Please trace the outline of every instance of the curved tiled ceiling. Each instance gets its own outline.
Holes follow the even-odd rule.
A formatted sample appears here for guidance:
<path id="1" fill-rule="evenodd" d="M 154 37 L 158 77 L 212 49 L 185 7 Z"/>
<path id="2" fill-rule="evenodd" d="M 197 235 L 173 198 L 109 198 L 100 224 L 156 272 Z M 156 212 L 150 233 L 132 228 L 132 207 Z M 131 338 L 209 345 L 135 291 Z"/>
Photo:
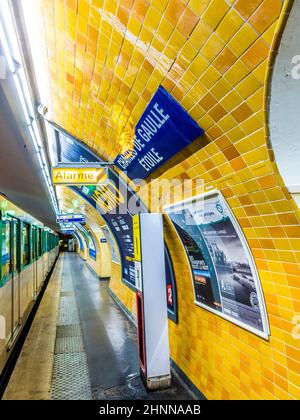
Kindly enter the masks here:
<path id="1" fill-rule="evenodd" d="M 281 0 L 253 0 L 249 1 L 239 0 L 87 0 L 26 0 L 26 12 L 29 16 L 34 50 L 39 59 L 39 74 L 42 81 L 42 97 L 50 110 L 49 117 L 68 131 L 84 141 L 104 159 L 114 158 L 126 143 L 131 140 L 134 128 L 160 83 L 175 97 L 198 123 L 208 131 L 208 138 L 213 139 L 222 134 L 223 129 L 256 112 L 255 105 L 243 103 L 244 98 L 248 95 L 247 87 L 242 85 L 223 103 L 216 103 L 238 82 L 240 73 L 244 76 L 257 67 L 252 76 L 252 86 L 257 90 L 263 86 L 264 72 L 274 29 L 268 30 L 279 15 L 282 5 Z M 264 13 L 264 7 L 268 7 L 268 14 Z"/>

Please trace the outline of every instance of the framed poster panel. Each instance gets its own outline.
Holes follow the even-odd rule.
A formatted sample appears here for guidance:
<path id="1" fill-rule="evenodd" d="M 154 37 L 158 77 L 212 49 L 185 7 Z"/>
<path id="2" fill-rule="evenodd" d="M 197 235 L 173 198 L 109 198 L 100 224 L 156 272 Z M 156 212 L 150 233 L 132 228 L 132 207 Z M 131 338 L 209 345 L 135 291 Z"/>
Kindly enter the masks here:
<path id="1" fill-rule="evenodd" d="M 243 233 L 225 199 L 219 191 L 215 190 L 164 208 L 164 210 L 171 220 L 184 247 L 189 263 L 194 290 L 195 304 L 200 306 L 268 340 L 270 332 L 264 300 L 260 282 L 252 255 Z"/>

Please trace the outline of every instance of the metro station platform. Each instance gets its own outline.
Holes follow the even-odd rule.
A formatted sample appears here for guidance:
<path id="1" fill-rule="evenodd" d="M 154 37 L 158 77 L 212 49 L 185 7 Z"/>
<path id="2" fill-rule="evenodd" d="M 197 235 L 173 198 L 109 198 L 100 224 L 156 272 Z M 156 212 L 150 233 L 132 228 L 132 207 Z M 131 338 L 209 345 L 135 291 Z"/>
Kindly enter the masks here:
<path id="1" fill-rule="evenodd" d="M 99 280 L 76 253 L 66 253 L 60 255 L 21 352 L 3 397 L 4 400 L 112 400 L 116 399 L 175 400 L 193 400 L 194 396 L 173 372 L 172 378 L 172 388 L 162 391 L 146 392 L 139 375 L 138 353 L 136 328 L 108 294 L 109 282 Z"/>

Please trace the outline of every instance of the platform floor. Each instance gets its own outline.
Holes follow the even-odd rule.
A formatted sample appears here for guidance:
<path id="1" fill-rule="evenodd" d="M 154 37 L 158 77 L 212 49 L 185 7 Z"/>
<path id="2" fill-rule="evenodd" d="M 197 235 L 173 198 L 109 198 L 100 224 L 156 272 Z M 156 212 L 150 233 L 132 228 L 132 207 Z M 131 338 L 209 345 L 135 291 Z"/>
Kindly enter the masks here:
<path id="1" fill-rule="evenodd" d="M 3 398 L 8 400 L 25 399 L 39 400 L 44 399 L 60 400 L 145 399 L 190 400 L 194 398 L 174 374 L 172 388 L 168 390 L 148 393 L 145 389 L 139 377 L 136 330 L 134 326 L 108 294 L 108 281 L 100 281 L 92 273 L 78 255 L 71 253 L 65 253 L 60 256 L 25 343 Z"/>

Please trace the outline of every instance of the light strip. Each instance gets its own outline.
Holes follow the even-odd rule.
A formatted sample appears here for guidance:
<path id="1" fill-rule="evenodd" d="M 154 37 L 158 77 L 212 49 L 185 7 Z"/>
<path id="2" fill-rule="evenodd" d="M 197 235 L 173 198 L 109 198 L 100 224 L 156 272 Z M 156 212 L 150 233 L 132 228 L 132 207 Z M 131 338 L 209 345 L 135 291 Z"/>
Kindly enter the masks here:
<path id="1" fill-rule="evenodd" d="M 0 37 L 3 50 L 3 51 L 5 55 L 8 66 L 9 66 L 9 70 L 13 73 L 15 72 L 15 64 L 13 59 L 10 53 L 10 50 L 8 45 L 3 27 L 1 21 L 0 24 Z"/>
<path id="2" fill-rule="evenodd" d="M 54 137 L 53 139 L 54 133 L 55 132 L 51 129 L 49 124 L 47 120 L 45 120 L 46 128 L 47 132 L 47 136 L 49 145 L 49 153 L 52 167 L 57 165 L 57 161 L 54 154 L 53 147 Z"/>
<path id="3" fill-rule="evenodd" d="M 29 115 L 25 100 L 21 84 L 18 76 L 17 73 L 13 73 L 13 78 L 18 95 L 21 105 L 25 119 L 27 125 L 29 126 L 31 123 L 30 115 Z"/>
<path id="4" fill-rule="evenodd" d="M 30 115 L 33 116 L 34 116 L 34 111 L 32 103 L 31 96 L 29 91 L 27 82 L 26 77 L 24 71 L 25 70 L 21 67 L 18 71 L 18 75 L 20 78 L 21 84 L 23 88 L 23 92 L 25 100 L 29 110 Z"/>
<path id="5" fill-rule="evenodd" d="M 7 0 L 1 0 L 1 15 L 3 18 L 3 22 L 5 31 L 7 35 L 7 39 L 9 47 L 9 49 L 11 52 L 11 56 L 19 63 L 21 63 L 21 55 L 18 42 L 18 38 L 15 29 L 14 21 L 9 3 Z"/>
<path id="6" fill-rule="evenodd" d="M 19 100 L 30 135 L 41 169 L 47 185 L 52 203 L 56 213 L 59 213 L 59 209 L 56 197 L 49 173 L 49 169 L 47 165 L 46 155 L 35 116 L 34 109 L 34 105 L 30 93 L 29 85 L 25 74 L 24 65 L 18 43 L 18 36 L 15 28 L 14 21 L 8 0 L 1 0 L 1 7 L 0 11 L 1 15 L 0 24 L 0 38 L 3 51 L 16 88 Z"/>

